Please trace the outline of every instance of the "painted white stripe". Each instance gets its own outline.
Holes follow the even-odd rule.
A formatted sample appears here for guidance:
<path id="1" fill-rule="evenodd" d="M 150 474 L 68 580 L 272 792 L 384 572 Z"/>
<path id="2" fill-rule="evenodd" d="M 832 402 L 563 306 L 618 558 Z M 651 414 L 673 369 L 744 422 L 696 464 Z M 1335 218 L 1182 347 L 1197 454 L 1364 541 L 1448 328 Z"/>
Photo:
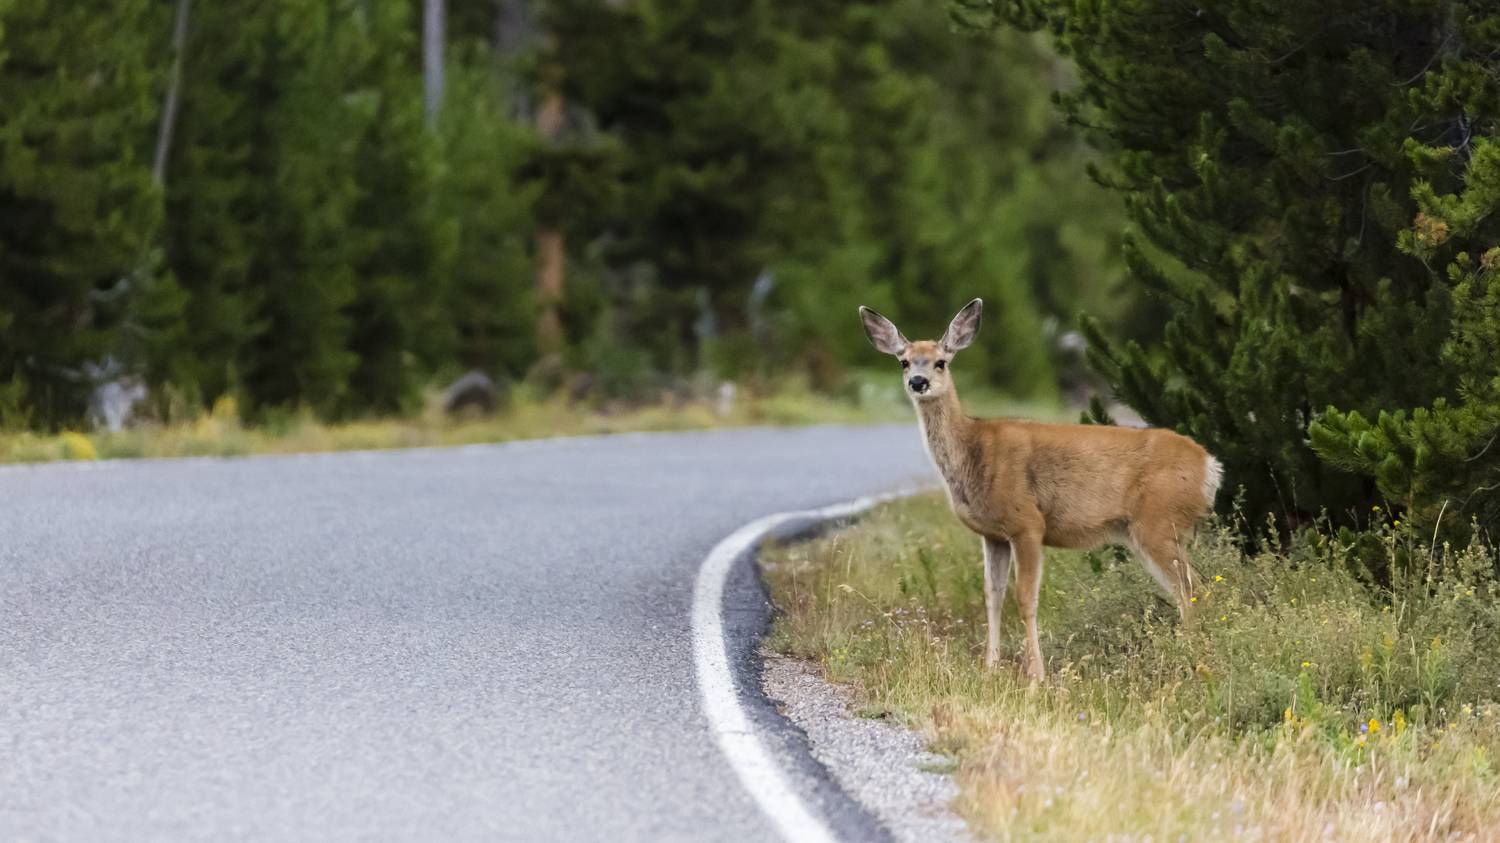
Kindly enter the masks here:
<path id="1" fill-rule="evenodd" d="M 796 520 L 830 521 L 858 514 L 882 502 L 912 493 L 900 493 L 867 497 L 818 509 L 773 514 L 749 523 L 719 542 L 706 557 L 697 576 L 692 613 L 692 626 L 698 682 L 702 692 L 704 709 L 719 747 L 747 790 L 787 843 L 837 843 L 838 837 L 823 819 L 806 805 L 762 742 L 739 699 L 734 677 L 729 665 L 723 626 L 722 601 L 725 584 L 735 562 L 780 526 Z"/>

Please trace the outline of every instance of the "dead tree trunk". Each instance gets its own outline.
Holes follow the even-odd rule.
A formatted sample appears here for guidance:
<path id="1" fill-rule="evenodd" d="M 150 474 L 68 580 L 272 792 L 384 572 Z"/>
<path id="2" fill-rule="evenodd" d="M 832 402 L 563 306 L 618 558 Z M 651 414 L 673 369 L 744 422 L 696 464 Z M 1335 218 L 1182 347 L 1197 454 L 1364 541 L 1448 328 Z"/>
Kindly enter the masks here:
<path id="1" fill-rule="evenodd" d="M 424 0 L 423 12 L 424 109 L 426 122 L 429 127 L 436 125 L 444 93 L 444 56 L 445 0 Z"/>
<path id="2" fill-rule="evenodd" d="M 160 122 L 157 142 L 153 159 L 152 176 L 157 185 L 165 185 L 166 168 L 174 132 L 181 91 L 184 57 L 191 0 L 178 0 L 172 41 L 173 57 L 169 81 Z"/>

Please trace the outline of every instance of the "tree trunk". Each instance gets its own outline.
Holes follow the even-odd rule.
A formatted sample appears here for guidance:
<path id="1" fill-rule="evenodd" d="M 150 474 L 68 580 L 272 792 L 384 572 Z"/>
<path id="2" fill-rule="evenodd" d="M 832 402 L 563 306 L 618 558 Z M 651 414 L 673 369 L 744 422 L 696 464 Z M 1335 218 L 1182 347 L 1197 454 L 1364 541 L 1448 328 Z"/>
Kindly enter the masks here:
<path id="1" fill-rule="evenodd" d="M 163 108 L 153 162 L 152 175 L 156 185 L 164 185 L 167 165 L 180 98 L 185 48 L 191 0 L 178 0 L 172 41 L 173 57 L 169 83 Z"/>
<path id="2" fill-rule="evenodd" d="M 424 106 L 427 126 L 434 126 L 437 121 L 444 93 L 444 48 L 445 0 L 424 0 L 423 17 Z"/>
<path id="3" fill-rule="evenodd" d="M 536 235 L 536 255 L 537 263 L 536 282 L 538 305 L 537 338 L 538 350 L 541 355 L 559 353 L 563 350 L 564 340 L 559 310 L 564 287 L 565 241 L 562 231 L 555 226 L 539 226 Z"/>
<path id="4" fill-rule="evenodd" d="M 537 263 L 536 282 L 538 313 L 537 333 L 538 349 L 541 354 L 561 353 L 564 339 L 558 310 L 563 296 L 565 279 L 565 239 L 560 224 L 543 224 L 538 227 L 536 235 L 536 255 Z M 546 92 L 541 106 L 536 115 L 536 124 L 540 134 L 547 142 L 556 142 L 562 131 L 565 112 L 565 99 L 555 88 Z"/>

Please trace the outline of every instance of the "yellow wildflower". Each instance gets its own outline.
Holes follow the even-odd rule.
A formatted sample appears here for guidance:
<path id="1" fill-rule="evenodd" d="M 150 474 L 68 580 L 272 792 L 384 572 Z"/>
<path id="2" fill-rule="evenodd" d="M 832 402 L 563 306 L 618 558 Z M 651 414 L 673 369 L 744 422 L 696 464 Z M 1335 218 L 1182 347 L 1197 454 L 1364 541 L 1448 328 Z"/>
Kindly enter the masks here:
<path id="1" fill-rule="evenodd" d="M 97 460 L 97 453 L 93 444 L 89 438 L 83 434 L 75 431 L 64 431 L 61 436 L 65 458 L 73 460 Z"/>

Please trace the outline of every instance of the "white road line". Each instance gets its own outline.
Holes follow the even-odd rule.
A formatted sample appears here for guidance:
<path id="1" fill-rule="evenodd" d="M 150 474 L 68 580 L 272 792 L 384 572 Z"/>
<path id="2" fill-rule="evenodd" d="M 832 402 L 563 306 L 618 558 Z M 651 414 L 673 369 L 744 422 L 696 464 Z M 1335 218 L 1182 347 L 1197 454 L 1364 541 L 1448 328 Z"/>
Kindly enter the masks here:
<path id="1" fill-rule="evenodd" d="M 788 843 L 836 843 L 839 839 L 821 816 L 811 810 L 792 786 L 758 736 L 739 698 L 734 677 L 729 665 L 723 626 L 722 601 L 725 583 L 736 561 L 779 527 L 794 520 L 828 521 L 859 514 L 883 502 L 910 494 L 910 491 L 862 498 L 818 509 L 773 514 L 748 523 L 718 543 L 706 557 L 697 576 L 692 613 L 692 626 L 697 674 L 705 711 L 718 745 L 745 788 Z"/>

